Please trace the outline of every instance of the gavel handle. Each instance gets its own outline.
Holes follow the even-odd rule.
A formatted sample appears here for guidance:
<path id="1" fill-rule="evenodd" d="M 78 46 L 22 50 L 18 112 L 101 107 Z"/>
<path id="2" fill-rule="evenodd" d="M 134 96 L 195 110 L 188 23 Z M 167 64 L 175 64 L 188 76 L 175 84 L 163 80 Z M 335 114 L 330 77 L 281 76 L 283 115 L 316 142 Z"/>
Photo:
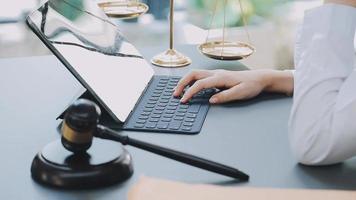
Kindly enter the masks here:
<path id="1" fill-rule="evenodd" d="M 244 181 L 248 181 L 250 176 L 236 169 L 216 162 L 201 158 L 196 156 L 181 152 L 171 149 L 163 147 L 153 144 L 130 138 L 126 135 L 122 135 L 118 132 L 100 125 L 99 124 L 98 129 L 96 136 L 103 139 L 107 139 L 117 141 L 124 145 L 128 145 L 136 147 L 159 155 L 181 162 L 199 168 L 213 172 L 230 177 Z"/>

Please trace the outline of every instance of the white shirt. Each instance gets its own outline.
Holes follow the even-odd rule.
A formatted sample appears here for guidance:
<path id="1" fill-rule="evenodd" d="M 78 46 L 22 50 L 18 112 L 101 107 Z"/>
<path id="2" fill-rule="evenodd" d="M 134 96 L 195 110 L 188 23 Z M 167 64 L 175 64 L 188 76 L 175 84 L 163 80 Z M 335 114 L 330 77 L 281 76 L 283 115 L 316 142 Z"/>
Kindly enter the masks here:
<path id="1" fill-rule="evenodd" d="M 312 165 L 323 165 L 337 163 L 343 161 L 356 155 L 356 81 L 355 58 L 354 40 L 356 23 L 356 8 L 349 6 L 333 4 L 326 4 L 322 6 L 305 12 L 304 22 L 297 37 L 295 49 L 295 64 L 296 70 L 294 73 L 294 99 L 289 124 L 289 136 L 291 147 L 300 163 Z"/>

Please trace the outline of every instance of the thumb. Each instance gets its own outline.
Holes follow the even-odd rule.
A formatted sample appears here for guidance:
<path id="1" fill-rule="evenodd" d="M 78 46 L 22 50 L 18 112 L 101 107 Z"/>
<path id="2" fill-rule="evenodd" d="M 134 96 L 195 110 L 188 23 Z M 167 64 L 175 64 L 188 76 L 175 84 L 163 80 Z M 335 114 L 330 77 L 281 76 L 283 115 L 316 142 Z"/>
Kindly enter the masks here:
<path id="1" fill-rule="evenodd" d="M 243 84 L 239 84 L 227 90 L 224 90 L 212 96 L 209 100 L 210 103 L 213 104 L 223 103 L 235 100 L 243 99 L 244 97 L 244 88 Z"/>

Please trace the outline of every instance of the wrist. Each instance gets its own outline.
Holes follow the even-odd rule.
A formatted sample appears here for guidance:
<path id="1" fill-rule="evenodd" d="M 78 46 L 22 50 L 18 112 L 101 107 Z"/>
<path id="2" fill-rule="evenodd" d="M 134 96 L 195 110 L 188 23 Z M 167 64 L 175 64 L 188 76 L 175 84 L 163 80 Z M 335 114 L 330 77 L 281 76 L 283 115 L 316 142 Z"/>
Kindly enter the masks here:
<path id="1" fill-rule="evenodd" d="M 354 0 L 324 0 L 324 4 L 331 3 L 335 4 L 339 4 L 349 6 L 356 7 L 356 1 Z"/>
<path id="2" fill-rule="evenodd" d="M 264 91 L 269 92 L 284 93 L 288 95 L 292 95 L 294 87 L 294 82 L 293 73 L 290 71 L 286 70 L 282 71 L 276 70 L 267 70 L 266 73 L 263 78 L 264 86 Z"/>
<path id="3" fill-rule="evenodd" d="M 263 87 L 263 90 L 266 91 L 270 91 L 273 86 L 276 83 L 274 83 L 276 80 L 274 78 L 278 72 L 277 70 L 261 70 L 262 73 L 261 78 L 261 83 Z"/>

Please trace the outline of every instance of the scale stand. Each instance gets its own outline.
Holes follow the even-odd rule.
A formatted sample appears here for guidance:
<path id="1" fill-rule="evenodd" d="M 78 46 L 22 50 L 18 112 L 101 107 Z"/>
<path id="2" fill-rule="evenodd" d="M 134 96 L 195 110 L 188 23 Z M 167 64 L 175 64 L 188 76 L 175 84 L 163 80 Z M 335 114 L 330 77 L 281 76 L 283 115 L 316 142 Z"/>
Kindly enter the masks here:
<path id="1" fill-rule="evenodd" d="M 170 25 L 170 40 L 169 49 L 155 56 L 151 59 L 151 63 L 157 66 L 162 67 L 171 68 L 184 67 L 191 64 L 191 59 L 174 49 L 173 41 L 174 33 L 174 18 L 173 20 L 174 12 L 174 0 L 170 0 L 170 19 L 169 17 Z"/>

